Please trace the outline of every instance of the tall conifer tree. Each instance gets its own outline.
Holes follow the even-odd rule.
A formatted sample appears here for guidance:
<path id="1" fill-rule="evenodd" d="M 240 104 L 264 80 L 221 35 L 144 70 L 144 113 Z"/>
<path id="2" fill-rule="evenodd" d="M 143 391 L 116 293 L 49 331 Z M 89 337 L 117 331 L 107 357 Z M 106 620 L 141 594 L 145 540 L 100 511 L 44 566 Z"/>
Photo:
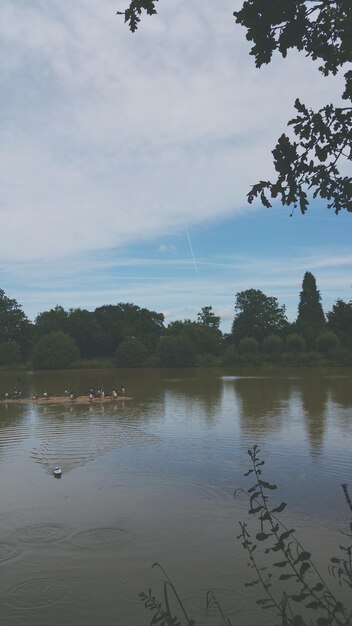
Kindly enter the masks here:
<path id="1" fill-rule="evenodd" d="M 299 331 L 304 337 L 307 343 L 307 347 L 311 349 L 315 347 L 315 341 L 319 333 L 325 325 L 325 318 L 321 302 L 321 298 L 319 290 L 317 288 L 315 276 L 310 272 L 306 272 L 303 279 L 298 308 L 297 327 Z"/>

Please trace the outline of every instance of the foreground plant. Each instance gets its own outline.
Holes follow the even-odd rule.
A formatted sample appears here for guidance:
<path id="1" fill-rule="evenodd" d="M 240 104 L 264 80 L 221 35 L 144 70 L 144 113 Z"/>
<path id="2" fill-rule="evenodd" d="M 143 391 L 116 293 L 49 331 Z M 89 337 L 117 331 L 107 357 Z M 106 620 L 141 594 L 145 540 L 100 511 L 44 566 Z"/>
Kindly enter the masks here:
<path id="1" fill-rule="evenodd" d="M 253 475 L 255 482 L 248 490 L 236 490 L 235 496 L 242 492 L 249 497 L 249 515 L 254 517 L 260 525 L 260 531 L 255 533 L 254 539 L 247 523 L 240 522 L 242 544 L 249 556 L 249 566 L 255 570 L 255 578 L 247 586 L 260 584 L 266 595 L 256 602 L 266 609 L 273 609 L 280 618 L 280 624 L 296 626 L 313 624 L 311 611 L 315 611 L 314 622 L 319 626 L 350 626 L 352 622 L 352 611 L 346 607 L 336 597 L 314 564 L 310 552 L 305 549 L 296 537 L 293 529 L 286 526 L 277 516 L 287 507 L 285 501 L 273 507 L 269 503 L 269 493 L 278 487 L 262 479 L 264 460 L 259 459 L 259 447 L 255 446 L 248 451 L 252 464 L 246 476 Z M 344 553 L 341 558 L 332 557 L 330 571 L 339 581 L 340 585 L 346 584 L 352 586 L 351 566 L 352 533 L 343 533 L 350 540 L 351 545 L 339 546 Z M 260 566 L 260 556 L 255 556 L 261 551 L 255 552 L 260 546 L 264 548 L 265 566 Z M 285 583 L 285 590 L 280 589 Z"/>
<path id="2" fill-rule="evenodd" d="M 255 571 L 255 577 L 245 585 L 251 587 L 259 585 L 266 594 L 256 601 L 264 609 L 272 609 L 280 622 L 272 622 L 277 626 L 352 626 L 352 607 L 348 608 L 337 598 L 314 564 L 310 552 L 305 549 L 296 537 L 294 529 L 288 527 L 278 518 L 287 506 L 285 502 L 271 506 L 269 494 L 278 487 L 262 478 L 264 461 L 259 457 L 260 449 L 256 445 L 248 451 L 251 461 L 251 467 L 245 475 L 254 477 L 254 483 L 248 490 L 240 489 L 236 490 L 235 495 L 244 494 L 249 500 L 249 514 L 255 523 L 256 529 L 254 536 L 248 523 L 240 522 L 241 533 L 238 537 L 249 556 L 249 566 Z M 145 607 L 154 612 L 149 626 L 156 624 L 162 626 L 195 626 L 195 621 L 190 619 L 176 589 L 163 568 L 155 562 L 153 567 L 159 567 L 164 577 L 162 603 L 151 592 L 139 594 Z M 338 581 L 341 587 L 346 586 L 352 589 L 352 518 L 347 532 L 342 532 L 343 544 L 339 545 L 342 555 L 331 557 L 329 571 L 332 577 Z M 206 613 L 211 607 L 216 607 L 225 626 L 232 626 L 232 622 L 224 613 L 214 593 L 210 590 L 206 596 Z M 182 615 L 181 619 L 174 615 L 171 607 L 170 594 L 171 592 Z M 342 485 L 347 504 L 352 514 L 352 503 L 348 491 L 348 485 Z M 261 565 L 264 557 L 265 564 Z"/>
<path id="3" fill-rule="evenodd" d="M 152 610 L 154 614 L 150 624 L 159 624 L 159 626 L 182 626 L 182 622 L 188 626 L 195 626 L 195 622 L 188 617 L 186 610 L 173 584 L 165 571 L 160 564 L 154 563 L 152 567 L 158 567 L 162 572 L 164 577 L 163 590 L 163 602 L 159 601 L 152 593 L 152 589 L 149 589 L 148 593 L 143 592 L 138 595 L 144 604 L 145 608 Z M 170 601 L 170 593 L 173 595 L 183 615 L 183 622 L 179 621 L 177 615 L 173 616 Z"/>

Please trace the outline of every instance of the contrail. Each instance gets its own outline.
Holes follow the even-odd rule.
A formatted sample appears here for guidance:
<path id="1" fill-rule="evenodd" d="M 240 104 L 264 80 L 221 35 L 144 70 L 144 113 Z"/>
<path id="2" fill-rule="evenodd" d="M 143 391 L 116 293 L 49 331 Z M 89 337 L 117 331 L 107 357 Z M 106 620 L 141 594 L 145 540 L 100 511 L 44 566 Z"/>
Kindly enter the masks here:
<path id="1" fill-rule="evenodd" d="M 196 261 L 194 254 L 192 245 L 188 229 L 187 225 L 185 226 L 189 244 L 192 258 L 193 258 L 194 266 L 196 272 L 199 278 L 199 273 Z"/>

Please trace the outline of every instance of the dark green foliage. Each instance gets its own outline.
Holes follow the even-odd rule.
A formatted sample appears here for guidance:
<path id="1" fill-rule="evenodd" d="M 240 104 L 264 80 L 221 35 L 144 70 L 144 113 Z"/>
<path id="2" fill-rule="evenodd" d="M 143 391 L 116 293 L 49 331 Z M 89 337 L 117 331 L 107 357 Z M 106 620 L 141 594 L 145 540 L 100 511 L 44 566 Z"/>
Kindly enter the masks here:
<path id="1" fill-rule="evenodd" d="M 71 366 L 75 362 L 79 361 L 80 356 L 78 348 L 73 338 L 61 331 L 55 331 L 41 337 L 34 346 L 32 354 L 32 364 L 35 369 L 64 369 Z"/>
<path id="2" fill-rule="evenodd" d="M 192 331 L 188 334 L 189 340 L 194 343 L 197 355 L 206 354 L 216 356 L 220 356 L 222 349 L 222 332 L 216 327 L 196 322 L 192 327 Z"/>
<path id="3" fill-rule="evenodd" d="M 66 326 L 68 334 L 77 342 L 81 357 L 87 359 L 101 356 L 103 353 L 103 347 L 105 344 L 106 337 L 94 313 L 86 310 L 77 308 L 78 309 L 70 309 L 65 326 Z"/>
<path id="4" fill-rule="evenodd" d="M 40 313 L 36 318 L 35 323 L 35 334 L 37 338 L 55 331 L 60 331 L 70 335 L 77 343 L 82 358 L 93 358 L 103 356 L 104 352 L 106 337 L 94 313 L 81 308 L 73 309 L 67 311 L 61 306 L 57 305 L 54 309 Z"/>
<path id="5" fill-rule="evenodd" d="M 346 65 L 344 90 L 342 96 L 348 106 L 338 107 L 328 104 L 315 112 L 296 99 L 295 105 L 298 115 L 287 123 L 293 128 L 297 141 L 293 141 L 283 133 L 273 151 L 274 163 L 278 176 L 275 182 L 261 181 L 253 186 L 248 195 L 249 203 L 258 196 L 264 206 L 271 207 L 270 199 L 280 198 L 282 204 L 299 208 L 304 214 L 309 204 L 308 193 L 328 201 L 328 206 L 337 213 L 342 209 L 352 212 L 352 178 L 342 173 L 340 162 L 352 161 L 352 70 L 348 68 L 352 60 L 352 0 L 245 0 L 241 9 L 233 12 L 237 22 L 247 30 L 247 39 L 253 43 L 250 54 L 254 56 L 257 68 L 270 62 L 275 51 L 286 57 L 290 49 L 297 49 L 312 59 L 320 62 L 319 70 L 325 75 L 335 74 Z M 128 8 L 117 13 L 123 15 L 133 33 L 137 28 L 143 10 L 151 15 L 157 12 L 155 8 L 157 0 L 132 0 Z"/>
<path id="6" fill-rule="evenodd" d="M 336 215 L 342 208 L 352 213 L 352 178 L 340 172 L 337 164 L 341 156 L 352 161 L 352 110 L 345 110 L 329 104 L 316 112 L 303 106 L 297 98 L 294 106 L 298 112 L 297 116 L 287 123 L 292 126 L 298 141 L 292 141 L 286 134 L 282 134 L 272 152 L 275 169 L 278 173 L 277 180 L 273 183 L 269 181 L 261 181 L 253 186 L 248 195 L 248 200 L 250 204 L 258 196 L 265 207 L 273 206 L 267 197 L 269 193 L 272 200 L 279 198 L 283 205 L 298 207 L 303 215 L 306 211 L 309 204 L 308 193 L 328 201 L 327 208 L 333 208 Z"/>
<path id="7" fill-rule="evenodd" d="M 339 580 L 340 584 L 345 584 L 352 589 L 352 501 L 349 493 L 347 484 L 341 484 L 346 501 L 351 513 L 351 520 L 349 526 L 349 531 L 343 533 L 344 539 L 343 538 L 344 544 L 339 546 L 343 556 L 341 557 L 334 557 L 330 559 L 331 565 L 330 570 L 333 576 Z M 346 542 L 346 536 L 347 538 L 347 545 Z"/>
<path id="8" fill-rule="evenodd" d="M 8 299 L 0 289 L 0 320 L 3 324 L 0 328 L 0 365 L 15 365 L 29 358 L 31 353 L 36 354 L 36 343 L 44 336 L 57 331 L 70 336 L 78 347 L 83 367 L 92 367 L 96 364 L 108 364 L 111 368 L 114 362 L 122 367 L 216 367 L 224 365 L 261 365 L 269 362 L 292 366 L 320 365 L 325 357 L 325 364 L 348 365 L 352 364 L 352 302 L 337 301 L 329 315 L 326 325 L 315 278 L 310 272 L 306 272 L 303 282 L 297 322 L 289 324 L 285 314 L 285 306 L 279 306 L 276 298 L 267 296 L 259 290 L 251 289 L 236 294 L 236 312 L 231 333 L 223 335 L 220 329 L 220 318 L 214 314 L 211 306 L 203 307 L 197 317 L 197 323 L 188 319 L 175 321 L 164 327 L 164 315 L 127 303 L 101 306 L 92 312 L 79 308 L 66 310 L 59 305 L 38 315 L 34 325 L 30 323 L 15 301 Z M 18 345 L 21 353 L 18 358 Z"/>
<path id="9" fill-rule="evenodd" d="M 246 585 L 251 586 L 259 584 L 265 593 L 265 597 L 258 599 L 257 603 L 264 608 L 273 609 L 283 626 L 306 626 L 311 623 L 311 610 L 315 611 L 315 625 L 320 626 L 348 626 L 352 624 L 352 611 L 343 605 L 335 596 L 316 568 L 309 551 L 305 550 L 295 535 L 294 529 L 287 527 L 278 516 L 286 507 L 285 501 L 273 507 L 270 503 L 270 493 L 276 489 L 276 485 L 262 479 L 264 460 L 259 458 L 259 447 L 255 446 L 248 451 L 252 464 L 245 476 L 253 475 L 254 483 L 248 490 L 236 490 L 235 496 L 239 493 L 246 493 L 249 503 L 249 514 L 255 521 L 255 527 L 260 527 L 260 532 L 256 531 L 254 537 L 249 524 L 240 522 L 241 531 L 239 538 L 249 557 L 249 565 L 254 573 L 254 579 Z M 343 555 L 339 558 L 335 557 L 331 559 L 332 568 L 340 583 L 352 586 L 351 567 L 351 556 L 352 544 L 340 545 Z M 265 555 L 265 567 L 260 566 L 261 560 L 260 550 L 261 546 Z M 346 535 L 351 543 L 352 532 Z M 281 582 L 286 586 L 279 592 Z"/>
<path id="10" fill-rule="evenodd" d="M 94 314 L 104 336 L 102 351 L 99 356 L 114 356 L 117 348 L 122 341 L 132 337 L 143 342 L 147 349 L 151 351 L 155 349 L 159 339 L 164 329 L 163 323 L 164 319 L 164 315 L 137 306 L 130 303 L 120 303 L 116 305 L 105 305 L 96 309 Z"/>
<path id="11" fill-rule="evenodd" d="M 255 338 L 251 337 L 245 337 L 240 340 L 240 341 L 238 345 L 238 350 L 240 354 L 245 354 L 243 355 L 252 354 L 257 354 L 259 350 L 259 344 L 257 340 Z"/>
<path id="12" fill-rule="evenodd" d="M 157 353 L 159 364 L 163 367 L 192 367 L 195 363 L 195 351 L 193 345 L 190 343 L 185 335 L 180 334 L 179 336 L 164 335 L 161 339 L 158 348 Z"/>
<path id="13" fill-rule="evenodd" d="M 352 348 L 352 301 L 346 302 L 339 298 L 333 306 L 332 311 L 327 313 L 328 327 L 330 330 L 337 334 L 344 347 Z"/>
<path id="14" fill-rule="evenodd" d="M 156 13 L 155 5 L 158 0 L 132 0 L 129 6 L 126 10 L 122 11 L 117 11 L 117 15 L 124 15 L 124 19 L 125 23 L 128 23 L 130 29 L 133 33 L 138 27 L 139 20 L 143 10 L 149 15 L 157 14 Z"/>
<path id="15" fill-rule="evenodd" d="M 298 315 L 296 323 L 296 329 L 304 336 L 308 349 L 314 349 L 317 336 L 321 333 L 325 325 L 325 318 L 321 302 L 321 297 L 316 285 L 316 280 L 314 276 L 311 272 L 306 272 L 303 279 L 298 308 Z"/>
<path id="16" fill-rule="evenodd" d="M 335 350 L 339 347 L 340 343 L 338 338 L 336 334 L 332 331 L 326 330 L 317 337 L 316 347 L 319 352 L 327 356 L 328 356 Z"/>
<path id="17" fill-rule="evenodd" d="M 249 289 L 236 294 L 235 312 L 236 313 L 232 328 L 234 340 L 237 344 L 243 337 L 254 337 L 259 343 L 269 334 L 275 333 L 279 334 L 283 333 L 288 324 L 285 312 L 285 306 L 279 306 L 277 298 L 266 296 L 262 291 L 254 289 Z"/>
<path id="18" fill-rule="evenodd" d="M 262 351 L 269 356 L 270 360 L 277 360 L 281 354 L 283 350 L 283 340 L 279 335 L 271 334 L 264 338 L 262 345 Z"/>
<path id="19" fill-rule="evenodd" d="M 37 337 L 57 331 L 68 332 L 68 317 L 69 315 L 62 306 L 56 305 L 54 308 L 43 312 L 38 315 L 35 320 L 35 329 Z"/>
<path id="20" fill-rule="evenodd" d="M 92 312 L 83 309 L 71 309 L 67 312 L 62 307 L 58 306 L 37 316 L 35 328 L 37 338 L 54 330 L 63 332 L 69 335 L 77 342 L 82 359 L 114 358 L 117 365 L 123 367 L 134 367 L 163 365 L 169 367 L 218 365 L 222 349 L 222 334 L 219 328 L 220 318 L 213 313 L 211 306 L 203 307 L 198 316 L 198 323 L 188 320 L 173 323 L 164 329 L 164 315 L 127 303 L 120 303 L 116 305 L 105 305 Z"/>
<path id="21" fill-rule="evenodd" d="M 329 359 L 334 365 L 343 366 L 352 366 L 352 351 L 344 347 L 341 346 L 331 351 L 329 355 Z"/>
<path id="22" fill-rule="evenodd" d="M 325 323 L 325 318 L 321 303 L 321 297 L 316 285 L 316 280 L 314 276 L 311 272 L 306 272 L 303 279 L 299 302 L 297 323 L 298 325 L 303 322 L 307 323 L 315 327 L 322 327 Z"/>
<path id="23" fill-rule="evenodd" d="M 78 308 L 65 311 L 61 305 L 37 315 L 35 326 L 35 333 L 37 337 L 59 330 L 70 335 L 77 343 L 82 358 L 86 359 L 110 357 L 114 357 L 116 350 L 121 343 L 127 339 L 135 339 L 141 341 L 149 351 L 154 351 L 164 328 L 163 324 L 164 318 L 163 314 L 156 313 L 129 303 L 120 303 L 116 305 L 106 305 L 98 308 L 93 312 Z"/>
<path id="24" fill-rule="evenodd" d="M 205 368 L 212 367 L 218 367 L 222 365 L 223 363 L 221 358 L 209 353 L 203 353 L 198 355 L 197 355 L 195 359 L 195 366 L 198 367 L 207 367 Z"/>
<path id="25" fill-rule="evenodd" d="M 199 312 L 196 320 L 200 323 L 214 330 L 219 331 L 220 317 L 216 316 L 213 311 L 211 306 L 202 307 L 200 314 Z"/>
<path id="26" fill-rule="evenodd" d="M 223 355 L 222 364 L 225 366 L 230 366 L 237 365 L 239 361 L 238 351 L 236 347 L 233 345 L 228 345 L 225 349 Z"/>
<path id="27" fill-rule="evenodd" d="M 202 314 L 198 314 L 198 320 L 200 316 L 203 321 L 193 322 L 191 320 L 177 321 L 170 323 L 159 343 L 157 351 L 160 365 L 167 367 L 176 367 L 202 365 L 202 358 L 210 359 L 218 357 L 221 353 L 222 349 L 222 334 L 218 327 L 218 318 L 211 313 L 211 307 L 206 307 L 206 314 L 202 319 Z"/>
<path id="28" fill-rule="evenodd" d="M 140 340 L 133 338 L 129 338 L 122 341 L 116 351 L 115 356 L 115 365 L 118 367 L 134 368 L 139 367 L 143 367 L 145 360 L 147 356 L 147 350 L 145 346 Z"/>
<path id="29" fill-rule="evenodd" d="M 348 107 L 338 107 L 328 104 L 316 112 L 307 108 L 297 97 L 295 105 L 298 115 L 288 122 L 298 140 L 293 142 L 285 133 L 280 137 L 273 153 L 275 168 L 278 174 L 276 182 L 262 181 L 252 187 L 248 195 L 249 203 L 258 196 L 265 207 L 271 206 L 268 196 L 273 199 L 280 198 L 282 204 L 297 207 L 304 214 L 309 204 L 307 191 L 328 201 L 328 206 L 337 213 L 342 209 L 352 212 L 352 178 L 339 171 L 339 161 L 352 160 L 352 109 L 350 105 L 352 98 L 352 70 L 345 72 L 345 89 L 341 97 L 348 101 Z M 352 61 L 352 3 L 347 0 L 246 0 L 241 10 L 234 13 L 237 22 L 247 29 L 247 39 L 254 43 L 250 53 L 255 57 L 257 68 L 270 62 L 275 50 L 285 58 L 291 47 L 303 51 L 314 60 L 319 59 L 321 63 L 319 70 L 326 76 L 331 73 L 336 74 L 341 67 Z"/>
<path id="30" fill-rule="evenodd" d="M 293 367 L 318 367 L 321 365 L 326 365 L 326 361 L 324 361 L 323 356 L 319 352 L 313 351 L 296 352 L 295 351 L 282 353 L 281 362 L 284 366 Z"/>
<path id="31" fill-rule="evenodd" d="M 319 59 L 323 62 L 319 69 L 325 75 L 331 73 L 336 74 L 338 70 L 344 63 L 352 61 L 351 37 L 352 33 L 352 23 L 351 4 L 349 0 L 294 0 L 246 0 L 241 10 L 234 13 L 237 22 L 247 28 L 247 39 L 255 43 L 250 52 L 255 58 L 257 67 L 270 62 L 274 51 L 278 51 L 285 58 L 289 49 L 294 48 L 303 51 L 314 60 Z"/>
<path id="32" fill-rule="evenodd" d="M 17 364 L 21 361 L 21 351 L 19 346 L 17 342 L 13 340 L 8 341 L 0 343 L 0 366 L 5 366 Z"/>
<path id="33" fill-rule="evenodd" d="M 4 291 L 0 288 L 0 342 L 5 343 L 15 341 L 20 347 L 22 354 L 26 354 L 30 338 L 31 328 L 30 322 L 15 299 L 11 299 L 7 297 Z"/>
<path id="34" fill-rule="evenodd" d="M 305 341 L 301 334 L 295 333 L 293 333 L 286 338 L 285 346 L 287 351 L 290 352 L 303 352 L 305 349 Z"/>
<path id="35" fill-rule="evenodd" d="M 244 493 L 248 499 L 250 523 L 239 522 L 241 531 L 239 537 L 248 556 L 248 564 L 255 577 L 244 585 L 248 587 L 258 586 L 265 595 L 258 598 L 257 603 L 261 608 L 271 610 L 276 617 L 275 626 L 352 626 L 352 607 L 348 608 L 338 599 L 315 566 L 311 553 L 304 548 L 295 535 L 295 530 L 284 524 L 279 515 L 286 510 L 287 502 L 280 502 L 273 505 L 271 499 L 278 486 L 262 478 L 265 461 L 259 457 L 260 449 L 256 445 L 248 450 L 251 461 L 251 466 L 244 476 L 254 478 L 254 483 L 247 489 L 237 489 L 234 497 Z M 165 571 L 159 564 L 155 563 L 152 567 L 158 567 L 163 575 L 163 603 L 150 590 L 139 595 L 145 607 L 154 612 L 149 626 L 158 623 L 168 626 L 194 626 L 195 622 L 189 618 L 185 608 L 174 586 Z M 330 559 L 330 574 L 339 581 L 340 586 L 345 585 L 352 589 L 352 518 L 347 532 L 343 533 L 343 543 L 340 547 L 341 555 Z M 206 595 L 206 612 L 213 607 L 217 608 L 223 626 L 231 626 L 232 622 L 225 614 L 213 591 L 209 590 Z M 347 484 L 342 485 L 347 504 L 352 514 L 352 503 Z M 171 607 L 170 594 L 173 595 L 182 618 L 177 617 Z"/>
<path id="36" fill-rule="evenodd" d="M 168 575 L 159 563 L 154 563 L 152 566 L 160 569 L 164 577 L 163 588 L 163 598 L 164 604 L 158 601 L 156 597 L 152 593 L 151 589 L 149 589 L 148 593 L 143 592 L 139 594 L 139 596 L 145 607 L 153 611 L 154 615 L 149 625 L 159 624 L 162 626 L 182 626 L 183 624 L 186 626 L 195 626 L 195 622 L 188 617 L 185 607 L 174 586 Z M 177 615 L 173 615 L 170 594 L 173 596 L 182 615 L 182 622 L 178 619 Z"/>

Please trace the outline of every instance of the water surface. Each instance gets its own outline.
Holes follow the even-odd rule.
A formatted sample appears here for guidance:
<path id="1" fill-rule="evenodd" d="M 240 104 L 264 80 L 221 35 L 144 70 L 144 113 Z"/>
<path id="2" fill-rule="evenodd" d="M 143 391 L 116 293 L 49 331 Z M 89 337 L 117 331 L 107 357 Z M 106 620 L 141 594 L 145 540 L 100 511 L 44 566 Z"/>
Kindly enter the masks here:
<path id="1" fill-rule="evenodd" d="M 250 486 L 250 479 L 242 476 L 250 465 L 246 450 L 257 442 L 266 460 L 266 478 L 279 484 L 273 500 L 289 502 L 284 517 L 313 552 L 319 566 L 325 569 L 340 539 L 338 531 L 347 529 L 349 513 L 340 483 L 352 483 L 352 396 L 351 371 L 274 370 L 268 374 L 240 370 L 109 370 L 37 373 L 33 374 L 1 373 L 0 392 L 21 386 L 23 396 L 31 396 L 33 392 L 61 395 L 66 387 L 85 395 L 90 387 L 124 385 L 131 400 L 115 404 L 51 406 L 0 404 L 0 562 L 1 626 L 111 626 L 116 625 L 135 626 L 149 623 L 150 616 L 138 599 L 139 591 L 162 590 L 163 575 L 151 566 L 156 560 L 165 568 L 197 624 L 217 625 L 221 622 L 215 610 L 204 616 L 205 593 L 212 588 L 228 616 L 237 624 L 248 626 L 272 622 L 255 604 L 259 592 L 243 587 L 251 577 L 246 557 L 236 537 L 239 533 L 238 521 L 246 518 L 246 500 L 232 498 L 235 487 Z M 53 478 L 52 469 L 58 463 L 64 472 L 60 480 Z"/>

